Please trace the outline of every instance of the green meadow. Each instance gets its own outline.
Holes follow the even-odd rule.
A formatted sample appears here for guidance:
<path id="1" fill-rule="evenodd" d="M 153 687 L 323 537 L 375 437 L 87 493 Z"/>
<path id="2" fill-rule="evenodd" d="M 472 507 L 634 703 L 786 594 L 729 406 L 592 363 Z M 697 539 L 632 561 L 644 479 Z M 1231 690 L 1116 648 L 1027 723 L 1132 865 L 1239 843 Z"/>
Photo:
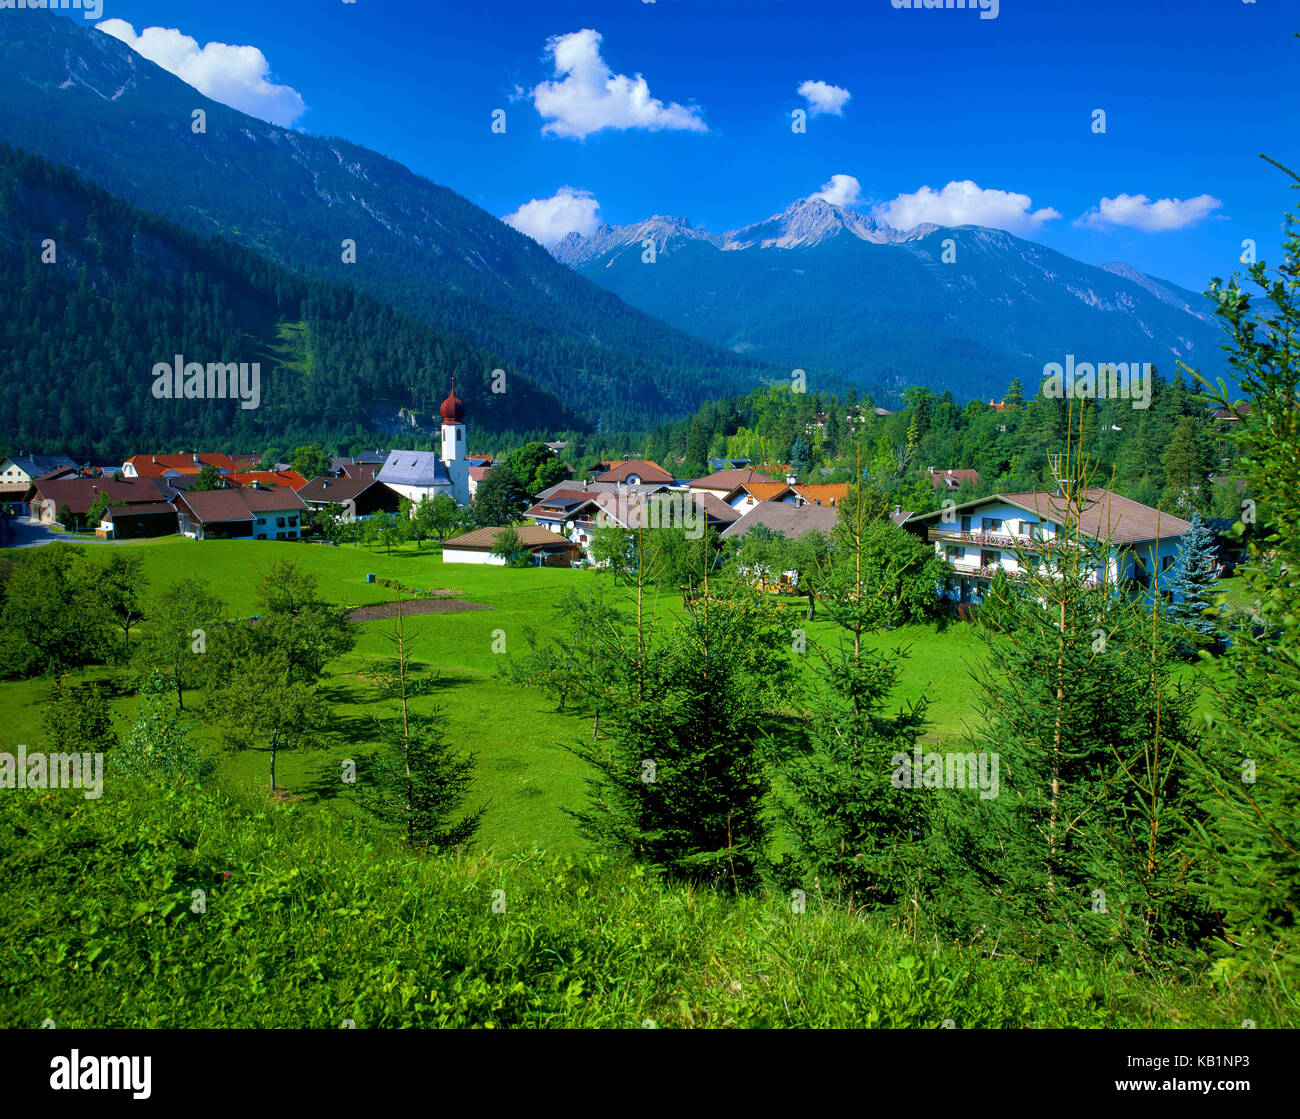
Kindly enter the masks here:
<path id="1" fill-rule="evenodd" d="M 416 660 L 436 675 L 440 684 L 427 704 L 440 710 L 449 738 L 478 757 L 472 804 L 488 805 L 477 843 L 503 852 L 536 845 L 560 853 L 578 854 L 585 845 L 563 808 L 577 806 L 584 796 L 584 765 L 565 746 L 591 734 L 591 714 L 558 711 L 552 696 L 508 683 L 497 675 L 503 658 L 525 650 L 524 625 L 544 631 L 564 590 L 600 582 L 630 611 L 632 591 L 591 570 L 444 564 L 437 547 L 406 544 L 391 551 L 285 542 L 201 541 L 173 537 L 118 545 L 141 553 L 149 583 L 146 598 L 185 576 L 206 578 L 234 616 L 252 616 L 261 575 L 275 560 L 292 559 L 317 575 L 326 598 L 356 608 L 388 601 L 392 593 L 366 575 L 395 580 L 410 588 L 447 590 L 486 609 L 406 618 Z M 356 648 L 331 666 L 325 690 L 336 714 L 335 726 L 310 749 L 280 753 L 278 781 L 287 794 L 346 815 L 355 811 L 341 780 L 343 762 L 373 750 L 370 716 L 384 712 L 360 677 L 371 662 L 388 654 L 392 620 L 359 622 Z M 977 674 L 985 669 L 985 652 L 973 625 L 954 622 L 945 625 L 911 626 L 871 638 L 876 648 L 904 650 L 907 655 L 895 697 L 899 705 L 927 701 L 931 738 L 960 742 L 977 723 Z M 230 752 L 212 729 L 194 717 L 190 731 L 215 761 L 217 781 L 228 793 L 266 795 L 269 759 L 264 749 Z M 0 683 L 3 749 L 41 741 L 43 704 L 51 682 L 39 679 Z M 95 667 L 77 677 L 105 683 L 121 731 L 126 731 L 138 702 L 120 667 Z M 823 619 L 805 621 L 806 599 L 783 597 L 793 630 L 804 629 L 811 644 L 837 639 Z M 679 593 L 650 595 L 649 610 L 668 622 L 682 608 Z M 105 558 L 109 547 L 89 546 L 91 558 Z"/>

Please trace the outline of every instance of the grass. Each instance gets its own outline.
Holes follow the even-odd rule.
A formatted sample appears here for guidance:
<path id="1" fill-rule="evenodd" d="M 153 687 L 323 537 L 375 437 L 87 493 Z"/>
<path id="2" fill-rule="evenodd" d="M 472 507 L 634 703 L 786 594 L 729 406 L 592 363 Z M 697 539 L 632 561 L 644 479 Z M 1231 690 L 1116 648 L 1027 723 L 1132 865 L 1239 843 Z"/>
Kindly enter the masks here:
<path id="1" fill-rule="evenodd" d="M 264 803 L 178 783 L 148 784 L 116 779 L 101 801 L 86 801 L 75 791 L 0 799 L 0 829 L 13 838 L 0 847 L 0 908 L 12 917 L 0 927 L 0 1027 L 31 1027 L 50 1017 L 59 1028 L 557 1026 L 746 1026 L 940 1028 L 1237 1026 L 1248 1017 L 1262 1028 L 1290 1024 L 1286 1006 L 1247 1001 L 1250 993 L 1133 974 L 1100 958 L 1042 966 L 909 935 L 885 919 L 842 911 L 809 893 L 803 912 L 781 894 L 760 893 L 732 900 L 709 890 L 666 884 L 635 867 L 538 851 L 421 858 L 350 834 L 346 820 L 294 806 L 268 812 Z"/>
<path id="2" fill-rule="evenodd" d="M 504 683 L 497 675 L 503 657 L 525 650 L 524 624 L 544 629 L 564 590 L 610 580 L 590 570 L 444 564 L 437 547 L 406 544 L 392 551 L 271 541 L 201 541 L 170 537 L 119 545 L 141 554 L 150 596 L 183 576 L 206 578 L 234 616 L 252 616 L 261 573 L 278 559 L 290 559 L 317 575 L 325 598 L 353 608 L 388 601 L 391 593 L 365 577 L 389 578 L 419 589 L 444 588 L 490 609 L 407 618 L 415 659 L 437 672 L 440 684 L 430 702 L 441 710 L 450 740 L 478 756 L 471 803 L 488 805 L 478 842 L 501 851 L 539 847 L 561 853 L 580 853 L 586 846 L 563 809 L 578 807 L 585 794 L 585 766 L 565 746 L 590 736 L 590 715 L 557 711 L 550 696 Z M 343 794 L 342 763 L 374 748 L 368 717 L 385 711 L 358 676 L 376 658 L 387 655 L 391 621 L 362 622 L 355 650 L 332 665 L 324 687 L 338 715 L 335 727 L 310 750 L 280 753 L 277 778 L 286 791 L 346 815 L 356 810 Z M 984 669 L 987 655 L 973 625 L 912 626 L 866 639 L 871 647 L 908 653 L 894 698 L 898 704 L 927 700 L 928 735 L 946 742 L 964 740 L 977 724 L 977 690 L 973 676 Z M 270 759 L 264 750 L 226 751 L 211 729 L 196 722 L 191 731 L 217 761 L 217 781 L 232 794 L 266 795 Z M 5 748 L 41 740 L 43 707 L 49 680 L 0 682 L 5 721 L 0 740 Z M 785 599 L 793 628 L 806 629 L 810 642 L 837 640 L 831 626 L 820 616 L 810 624 L 804 620 L 805 599 Z M 109 700 L 123 730 L 130 724 L 138 699 L 127 689 Z M 651 595 L 648 608 L 662 615 L 680 611 L 680 595 Z M 96 667 L 78 675 L 113 688 L 122 670 Z M 101 563 L 109 548 L 88 549 Z M 621 587 L 613 592 L 626 601 L 631 592 Z M 1205 669 L 1188 666 L 1187 680 Z"/>

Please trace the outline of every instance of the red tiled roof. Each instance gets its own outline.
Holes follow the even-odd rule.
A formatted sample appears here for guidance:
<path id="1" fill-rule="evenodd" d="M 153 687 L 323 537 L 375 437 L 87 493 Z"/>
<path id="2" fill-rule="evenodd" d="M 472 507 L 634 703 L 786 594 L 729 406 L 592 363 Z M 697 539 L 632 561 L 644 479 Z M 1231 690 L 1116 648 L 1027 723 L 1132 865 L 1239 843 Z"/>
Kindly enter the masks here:
<path id="1" fill-rule="evenodd" d="M 296 491 L 307 484 L 307 480 L 295 470 L 290 469 L 283 471 L 257 471 L 234 474 L 234 483 L 240 486 L 248 486 L 256 484 L 277 487 L 285 487 Z"/>
<path id="2" fill-rule="evenodd" d="M 127 460 L 134 467 L 137 474 L 142 477 L 161 477 L 171 469 L 180 474 L 199 474 L 202 465 L 214 465 L 219 471 L 233 476 L 238 468 L 234 459 L 227 455 L 201 453 L 197 456 L 199 463 L 194 463 L 195 456 L 190 454 L 162 454 L 154 455 L 138 454 Z M 241 456 L 241 461 L 248 462 L 247 456 Z"/>
<path id="3" fill-rule="evenodd" d="M 632 459 L 620 461 L 604 473 L 596 477 L 595 481 L 604 482 L 625 482 L 629 475 L 636 475 L 644 482 L 673 482 L 673 476 L 657 464 L 649 460 Z"/>

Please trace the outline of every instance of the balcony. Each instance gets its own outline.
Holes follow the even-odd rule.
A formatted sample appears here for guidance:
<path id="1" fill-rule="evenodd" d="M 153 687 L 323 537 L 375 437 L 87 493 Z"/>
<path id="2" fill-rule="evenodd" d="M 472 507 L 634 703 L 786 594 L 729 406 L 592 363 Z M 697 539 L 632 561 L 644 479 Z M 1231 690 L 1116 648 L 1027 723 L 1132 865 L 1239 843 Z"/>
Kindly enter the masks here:
<path id="1" fill-rule="evenodd" d="M 940 543 L 948 545 L 969 545 L 981 547 L 1040 553 L 1063 550 L 1071 545 L 1066 537 L 1053 537 L 1045 539 L 1037 539 L 1027 536 L 1015 536 L 982 532 L 931 528 L 928 532 L 928 540 L 932 543 Z"/>

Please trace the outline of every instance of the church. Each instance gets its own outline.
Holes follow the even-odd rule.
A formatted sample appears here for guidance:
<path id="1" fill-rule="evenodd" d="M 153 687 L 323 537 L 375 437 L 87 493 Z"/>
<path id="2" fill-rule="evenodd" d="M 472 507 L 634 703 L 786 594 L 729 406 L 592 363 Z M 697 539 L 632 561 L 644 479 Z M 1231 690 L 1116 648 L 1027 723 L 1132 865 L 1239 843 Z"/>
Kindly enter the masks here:
<path id="1" fill-rule="evenodd" d="M 391 452 L 376 476 L 376 480 L 417 503 L 424 497 L 447 493 L 462 507 L 470 503 L 469 465 L 466 448 L 465 404 L 455 393 L 455 382 L 453 377 L 450 395 L 441 404 L 441 452 L 396 450 Z"/>

